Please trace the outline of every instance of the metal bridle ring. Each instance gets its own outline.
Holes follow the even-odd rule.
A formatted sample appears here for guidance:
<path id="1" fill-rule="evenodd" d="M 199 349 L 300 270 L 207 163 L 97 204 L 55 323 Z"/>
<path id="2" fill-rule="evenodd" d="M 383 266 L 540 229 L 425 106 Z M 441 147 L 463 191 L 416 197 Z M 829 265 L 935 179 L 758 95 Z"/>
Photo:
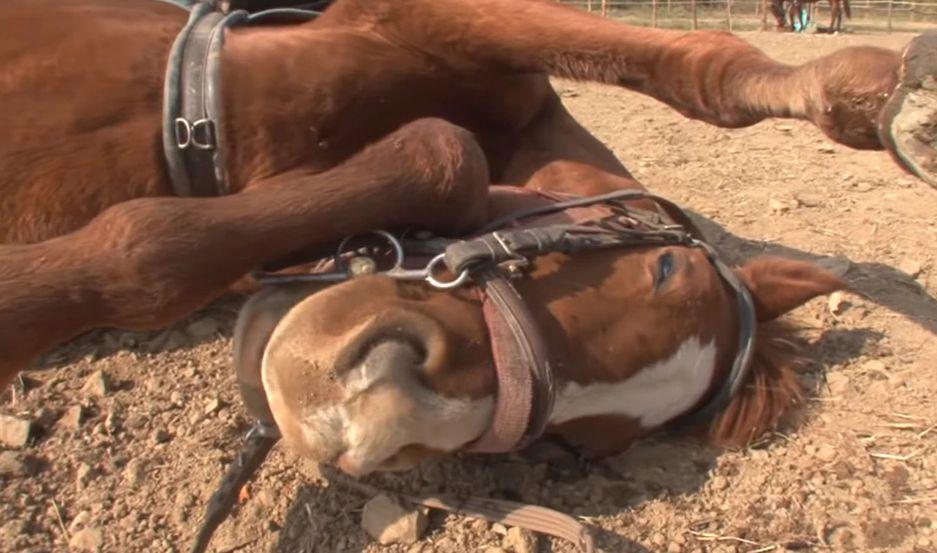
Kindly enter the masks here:
<path id="1" fill-rule="evenodd" d="M 465 283 L 470 277 L 468 270 L 464 270 L 452 280 L 447 282 L 438 280 L 434 276 L 434 268 L 444 262 L 445 257 L 445 253 L 441 253 L 432 259 L 426 266 L 426 282 L 435 288 L 444 290 L 457 288 Z"/>
<path id="2" fill-rule="evenodd" d="M 347 244 L 353 239 L 371 234 L 379 236 L 383 238 L 392 246 L 395 256 L 395 262 L 391 270 L 401 268 L 405 259 L 405 253 L 402 245 L 397 238 L 387 231 L 381 230 L 374 230 L 367 233 L 347 236 L 340 242 L 337 249 L 337 253 L 335 257 L 336 267 L 343 270 L 347 269 L 341 258 Z"/>

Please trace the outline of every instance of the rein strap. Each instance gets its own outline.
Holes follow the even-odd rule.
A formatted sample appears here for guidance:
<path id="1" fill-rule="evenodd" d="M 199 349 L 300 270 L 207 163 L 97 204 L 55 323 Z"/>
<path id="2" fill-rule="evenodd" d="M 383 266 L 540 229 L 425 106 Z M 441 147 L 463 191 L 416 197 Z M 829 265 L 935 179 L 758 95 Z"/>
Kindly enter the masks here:
<path id="1" fill-rule="evenodd" d="M 588 528 L 572 517 L 548 508 L 504 500 L 438 495 L 423 495 L 417 496 L 394 494 L 411 503 L 470 517 L 480 518 L 553 536 L 571 542 L 583 553 L 594 553 L 594 539 Z M 373 496 L 387 491 L 353 479 L 329 467 L 324 467 L 323 471 L 333 480 L 366 496 Z"/>

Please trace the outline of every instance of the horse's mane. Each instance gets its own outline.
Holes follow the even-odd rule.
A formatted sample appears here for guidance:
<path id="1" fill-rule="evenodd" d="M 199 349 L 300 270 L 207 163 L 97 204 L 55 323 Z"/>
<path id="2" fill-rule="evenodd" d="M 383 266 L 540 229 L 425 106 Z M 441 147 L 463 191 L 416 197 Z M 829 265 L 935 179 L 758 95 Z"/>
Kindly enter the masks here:
<path id="1" fill-rule="evenodd" d="M 767 432 L 778 427 L 794 406 L 800 403 L 804 396 L 804 387 L 799 378 L 808 360 L 803 354 L 802 344 L 793 325 L 780 321 L 759 323 L 752 368 L 746 383 L 727 407 L 709 426 L 709 436 L 717 444 L 727 446 L 744 446 L 761 437 Z"/>

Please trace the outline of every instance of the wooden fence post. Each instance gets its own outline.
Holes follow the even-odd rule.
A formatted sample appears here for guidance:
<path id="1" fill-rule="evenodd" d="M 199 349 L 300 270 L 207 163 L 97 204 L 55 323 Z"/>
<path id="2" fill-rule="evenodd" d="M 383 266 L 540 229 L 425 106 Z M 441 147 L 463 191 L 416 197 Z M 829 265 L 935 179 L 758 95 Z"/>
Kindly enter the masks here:
<path id="1" fill-rule="evenodd" d="M 767 31 L 767 15 L 769 10 L 767 4 L 771 0 L 764 0 L 758 4 L 761 6 L 761 31 Z"/>
<path id="2" fill-rule="evenodd" d="M 673 0 L 667 0 L 667 11 L 668 17 L 670 17 L 672 6 L 671 7 L 672 1 Z"/>
<path id="3" fill-rule="evenodd" d="M 888 20 L 888 33 L 891 34 L 893 30 L 892 24 L 893 6 L 893 0 L 888 0 L 887 16 Z"/>
<path id="4" fill-rule="evenodd" d="M 692 29 L 697 31 L 698 27 L 698 21 L 697 4 L 696 0 L 691 0 L 692 20 Z"/>
<path id="5" fill-rule="evenodd" d="M 652 27 L 657 29 L 658 25 L 658 0 L 652 0 Z"/>
<path id="6" fill-rule="evenodd" d="M 608 10 L 607 0 L 601 0 L 601 12 L 603 17 L 607 16 Z"/>
<path id="7" fill-rule="evenodd" d="M 587 0 L 587 10 L 590 12 L 594 11 L 593 10 L 593 0 Z"/>
<path id="8" fill-rule="evenodd" d="M 732 0 L 726 0 L 726 8 L 727 26 L 728 32 L 732 32 L 733 28 L 732 15 Z"/>

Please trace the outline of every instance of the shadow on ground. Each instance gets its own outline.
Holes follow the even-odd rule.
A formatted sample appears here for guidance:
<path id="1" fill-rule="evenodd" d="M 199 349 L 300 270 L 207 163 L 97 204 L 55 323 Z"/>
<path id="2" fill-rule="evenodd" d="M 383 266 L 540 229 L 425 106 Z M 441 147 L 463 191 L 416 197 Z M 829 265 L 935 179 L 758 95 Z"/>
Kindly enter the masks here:
<path id="1" fill-rule="evenodd" d="M 837 269 L 846 269 L 844 277 L 853 292 L 879 305 L 904 316 L 932 333 L 937 335 L 937 299 L 929 295 L 912 277 L 889 265 L 875 262 L 856 262 L 844 257 L 832 258 L 778 244 L 768 244 L 739 237 L 727 231 L 717 223 L 696 213 L 690 212 L 691 217 L 708 239 L 731 260 L 737 263 L 757 255 L 774 255 L 816 262 Z"/>

